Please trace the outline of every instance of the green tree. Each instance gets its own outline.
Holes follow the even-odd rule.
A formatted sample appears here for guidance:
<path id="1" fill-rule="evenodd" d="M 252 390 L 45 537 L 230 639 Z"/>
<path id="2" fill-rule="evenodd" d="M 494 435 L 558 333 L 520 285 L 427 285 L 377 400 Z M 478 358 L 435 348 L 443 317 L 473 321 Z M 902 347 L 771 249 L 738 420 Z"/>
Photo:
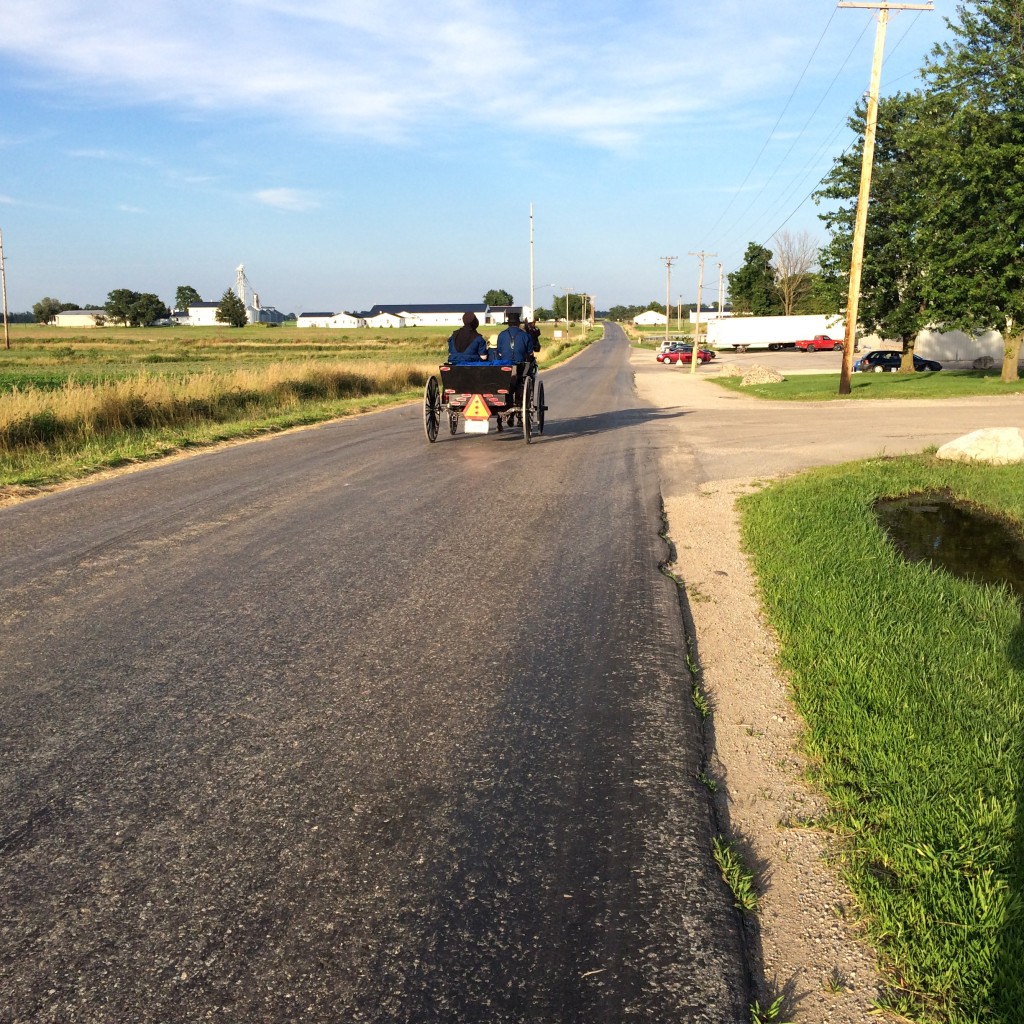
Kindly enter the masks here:
<path id="1" fill-rule="evenodd" d="M 729 294 L 734 311 L 760 316 L 781 314 L 782 303 L 779 295 L 772 263 L 773 253 L 764 246 L 751 242 L 745 252 L 743 265 L 737 270 L 728 274 Z"/>
<path id="2" fill-rule="evenodd" d="M 136 327 L 144 326 L 169 315 L 169 311 L 164 303 L 153 293 L 139 293 L 129 289 L 114 289 L 108 293 L 107 302 L 103 308 L 109 318 L 125 326 Z"/>
<path id="3" fill-rule="evenodd" d="M 223 295 L 216 311 L 215 319 L 219 322 L 238 328 L 246 326 L 248 322 L 246 307 L 242 301 L 230 287 Z"/>
<path id="4" fill-rule="evenodd" d="M 492 289 L 487 291 L 483 297 L 483 302 L 489 306 L 512 306 L 514 301 L 512 294 L 506 290 L 502 289 Z"/>
<path id="5" fill-rule="evenodd" d="M 58 312 L 80 308 L 74 303 L 68 303 L 62 302 L 58 299 L 47 296 L 33 305 L 32 310 L 36 321 L 42 323 L 51 323 Z"/>
<path id="6" fill-rule="evenodd" d="M 1018 364 L 1024 332 L 1024 259 L 1021 252 L 1024 233 L 1024 64 L 1024 30 L 1020 0 L 978 0 L 971 6 L 958 6 L 959 23 L 950 22 L 951 40 L 935 46 L 924 70 L 927 83 L 927 121 L 922 116 L 919 137 L 928 199 L 922 223 L 922 243 L 928 254 L 928 265 L 923 286 L 926 300 L 945 325 L 969 331 L 999 329 L 1004 337 L 1003 381 L 1018 380 Z"/>
<path id="7" fill-rule="evenodd" d="M 175 309 L 183 311 L 187 310 L 190 305 L 196 304 L 202 301 L 200 293 L 193 287 L 189 285 L 178 285 L 175 296 Z"/>
<path id="8" fill-rule="evenodd" d="M 918 139 L 922 109 L 919 96 L 902 94 L 880 100 L 872 174 L 872 186 L 865 241 L 858 312 L 858 328 L 900 341 L 903 349 L 901 371 L 913 372 L 913 350 L 918 333 L 933 321 L 924 296 L 924 272 L 928 255 L 922 245 L 921 225 L 929 195 L 922 186 Z M 849 275 L 867 108 L 862 103 L 850 121 L 851 128 L 859 134 L 860 146 L 837 158 L 821 189 L 815 193 L 815 201 L 839 204 L 820 216 L 833 234 L 822 252 L 819 296 L 826 298 L 828 312 L 845 311 L 848 300 Z"/>

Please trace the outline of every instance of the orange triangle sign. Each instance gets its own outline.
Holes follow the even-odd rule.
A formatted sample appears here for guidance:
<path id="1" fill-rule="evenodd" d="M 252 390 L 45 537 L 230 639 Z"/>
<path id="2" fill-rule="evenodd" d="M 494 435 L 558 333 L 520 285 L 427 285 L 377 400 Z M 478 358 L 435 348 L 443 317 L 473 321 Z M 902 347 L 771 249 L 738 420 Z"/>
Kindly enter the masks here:
<path id="1" fill-rule="evenodd" d="M 488 420 L 491 414 L 489 408 L 481 395 L 475 393 L 465 407 L 463 415 L 466 419 L 477 420 Z"/>

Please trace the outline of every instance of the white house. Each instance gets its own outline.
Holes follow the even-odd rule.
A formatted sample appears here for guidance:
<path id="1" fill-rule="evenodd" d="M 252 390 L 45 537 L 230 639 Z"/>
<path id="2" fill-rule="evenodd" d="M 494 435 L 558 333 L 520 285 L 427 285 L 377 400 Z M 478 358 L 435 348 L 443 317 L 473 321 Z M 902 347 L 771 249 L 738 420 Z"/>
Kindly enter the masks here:
<path id="1" fill-rule="evenodd" d="M 303 312 L 297 316 L 297 328 L 321 327 L 324 328 L 331 326 L 330 322 L 334 314 L 330 312 Z"/>
<path id="2" fill-rule="evenodd" d="M 383 312 L 374 313 L 370 310 L 370 314 L 360 315 L 367 327 L 378 328 L 399 328 L 407 326 L 406 318 L 400 315 L 389 312 Z"/>
<path id="3" fill-rule="evenodd" d="M 481 303 L 457 304 L 449 304 L 375 305 L 367 313 L 354 314 L 366 320 L 368 326 L 395 326 L 382 322 L 378 323 L 377 318 L 387 316 L 400 318 L 403 322 L 400 326 L 457 327 L 462 326 L 462 318 L 465 312 L 473 312 L 481 324 L 488 323 L 504 322 L 504 317 L 500 320 L 488 318 L 488 305 Z"/>
<path id="4" fill-rule="evenodd" d="M 667 322 L 666 315 L 653 310 L 647 310 L 634 318 L 633 323 L 637 326 L 649 326 L 656 325 L 665 326 Z"/>
<path id="5" fill-rule="evenodd" d="M 213 301 L 201 301 L 188 306 L 186 320 L 177 321 L 189 326 L 224 326 L 216 320 L 216 313 L 220 303 Z"/>
<path id="6" fill-rule="evenodd" d="M 98 310 L 69 310 L 56 313 L 54 320 L 54 326 L 76 328 L 94 328 L 105 325 L 105 314 L 103 309 Z"/>
<path id="7" fill-rule="evenodd" d="M 342 328 L 346 329 L 357 328 L 366 326 L 365 320 L 351 313 L 343 311 L 330 316 L 327 326 L 331 328 Z"/>

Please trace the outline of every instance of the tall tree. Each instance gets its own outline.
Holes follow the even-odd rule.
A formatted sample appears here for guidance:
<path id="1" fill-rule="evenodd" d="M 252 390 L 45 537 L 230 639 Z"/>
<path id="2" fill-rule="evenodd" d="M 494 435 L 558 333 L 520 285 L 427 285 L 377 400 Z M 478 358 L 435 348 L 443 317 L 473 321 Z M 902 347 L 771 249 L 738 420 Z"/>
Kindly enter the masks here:
<path id="1" fill-rule="evenodd" d="M 37 322 L 44 323 L 51 323 L 58 312 L 79 308 L 75 303 L 63 303 L 58 299 L 47 296 L 33 305 L 32 310 Z"/>
<path id="2" fill-rule="evenodd" d="M 126 326 L 137 327 L 149 324 L 158 319 L 169 316 L 169 311 L 164 303 L 153 293 L 140 293 L 123 288 L 110 291 L 104 309 L 109 318 Z"/>
<path id="3" fill-rule="evenodd" d="M 223 295 L 216 311 L 215 319 L 219 322 L 238 328 L 246 326 L 248 320 L 246 308 L 242 301 L 230 287 Z"/>
<path id="4" fill-rule="evenodd" d="M 193 305 L 202 301 L 200 293 L 193 287 L 189 285 L 178 285 L 175 297 L 175 309 L 183 311 L 187 310 L 190 305 Z"/>
<path id="5" fill-rule="evenodd" d="M 806 300 L 811 292 L 812 274 L 818 263 L 819 244 L 808 231 L 803 231 L 795 234 L 783 229 L 773 237 L 775 282 L 784 315 L 793 315 L 802 301 Z"/>
<path id="6" fill-rule="evenodd" d="M 772 264 L 773 252 L 752 241 L 745 252 L 743 265 L 737 270 L 728 274 L 729 294 L 734 312 L 763 316 L 782 313 L 782 304 L 779 296 Z"/>
<path id="7" fill-rule="evenodd" d="M 483 297 L 483 302 L 489 306 L 511 306 L 514 300 L 512 294 L 506 290 L 502 289 L 492 289 L 487 291 Z"/>
<path id="8" fill-rule="evenodd" d="M 918 141 L 920 120 L 924 115 L 919 95 L 901 94 L 880 100 L 872 174 L 872 187 L 865 241 L 857 326 L 902 343 L 901 371 L 912 372 L 915 337 L 934 320 L 924 298 L 924 273 L 928 256 L 921 242 L 921 224 L 929 192 L 923 184 Z M 862 103 L 849 122 L 859 136 L 860 145 L 837 158 L 821 189 L 815 193 L 816 202 L 838 203 L 820 216 L 833 234 L 821 253 L 820 293 L 829 297 L 829 312 L 844 312 L 847 304 L 852 246 L 867 111 Z"/>
<path id="9" fill-rule="evenodd" d="M 1021 345 L 1024 340 L 1024 177 L 1024 30 L 1021 0 L 978 0 L 971 6 L 958 6 L 959 22 L 948 21 L 951 31 L 950 41 L 936 45 L 923 71 L 928 82 L 928 121 L 922 121 L 921 140 L 929 196 L 921 231 L 930 258 L 924 285 L 926 299 L 947 325 L 970 331 L 998 328 L 1004 337 L 1003 381 L 1017 381 Z"/>

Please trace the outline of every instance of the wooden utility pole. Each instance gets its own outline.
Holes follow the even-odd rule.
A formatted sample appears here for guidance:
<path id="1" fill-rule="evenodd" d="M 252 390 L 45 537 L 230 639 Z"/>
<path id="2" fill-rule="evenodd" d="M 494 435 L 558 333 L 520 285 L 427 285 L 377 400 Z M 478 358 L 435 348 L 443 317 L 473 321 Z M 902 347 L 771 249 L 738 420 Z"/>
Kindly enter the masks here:
<path id="1" fill-rule="evenodd" d="M 840 396 L 850 394 L 854 350 L 856 345 L 858 312 L 864 248 L 876 131 L 881 72 L 888 15 L 889 10 L 935 10 L 931 4 L 890 3 L 878 0 L 871 2 L 855 2 L 851 0 L 841 0 L 837 6 L 841 8 L 862 8 L 879 10 L 871 73 L 860 182 L 855 221 L 847 308 L 844 350 L 839 391 Z"/>
<path id="2" fill-rule="evenodd" d="M 670 298 L 671 290 L 671 266 L 678 257 L 672 256 L 664 256 L 659 258 L 666 266 L 666 295 L 665 314 L 666 318 L 665 331 L 666 348 L 669 340 L 669 331 L 671 302 Z"/>
<path id="3" fill-rule="evenodd" d="M 529 220 L 529 241 L 530 273 L 530 320 L 536 320 L 534 302 L 534 220 L 533 203 L 530 203 Z"/>
<path id="4" fill-rule="evenodd" d="M 3 249 L 2 231 L 0 231 L 0 282 L 2 282 L 2 295 L 3 317 L 5 343 L 5 347 L 8 351 L 11 347 L 10 343 L 7 300 L 5 264 Z"/>
<path id="5" fill-rule="evenodd" d="M 689 255 L 699 257 L 700 265 L 697 293 L 697 304 L 695 324 L 695 335 L 690 367 L 690 374 L 695 373 L 698 360 L 698 351 L 700 347 L 700 319 L 702 299 L 702 290 L 705 256 L 717 256 L 717 253 L 708 253 L 701 251 L 699 252 L 690 252 Z"/>

